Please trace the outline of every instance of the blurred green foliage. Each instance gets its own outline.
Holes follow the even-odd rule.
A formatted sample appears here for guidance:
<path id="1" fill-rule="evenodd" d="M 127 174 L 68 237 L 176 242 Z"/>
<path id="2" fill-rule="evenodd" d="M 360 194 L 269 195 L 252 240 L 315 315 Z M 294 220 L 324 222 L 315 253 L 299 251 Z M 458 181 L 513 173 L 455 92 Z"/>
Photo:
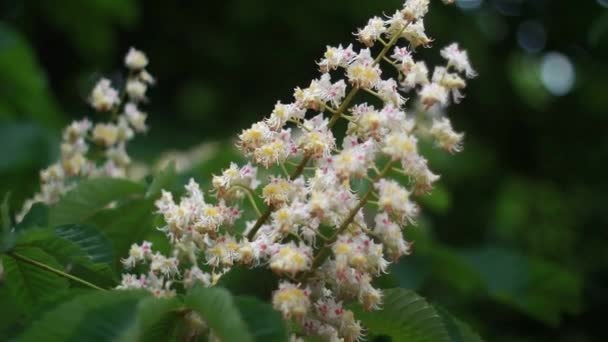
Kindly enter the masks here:
<path id="1" fill-rule="evenodd" d="M 504 0 L 462 1 L 459 7 L 444 7 L 436 0 L 426 22 L 436 48 L 455 40 L 468 49 L 479 76 L 470 83 L 464 103 L 449 109 L 455 128 L 466 133 L 465 152 L 450 157 L 429 146 L 430 166 L 443 176 L 434 194 L 420 198 L 425 215 L 416 228 L 408 228 L 408 233 L 415 242 L 414 254 L 393 266 L 393 274 L 381 281 L 414 289 L 462 317 L 489 341 L 593 341 L 600 338 L 603 326 L 597 324 L 608 302 L 608 209 L 608 183 L 603 168 L 608 160 L 608 100 L 605 83 L 608 78 L 608 10 L 595 1 Z M 150 133 L 130 149 L 137 159 L 151 161 L 166 149 L 182 149 L 204 142 L 221 140 L 222 144 L 186 175 L 205 180 L 235 158 L 228 139 L 242 128 L 270 112 L 276 100 L 289 101 L 293 87 L 305 85 L 317 75 L 314 62 L 327 45 L 352 41 L 351 33 L 369 17 L 399 7 L 401 0 L 352 2 L 347 0 L 172 2 L 155 0 L 35 1 L 6 0 L 0 6 L 0 193 L 12 191 L 11 208 L 16 208 L 36 190 L 38 170 L 56 158 L 61 127 L 75 117 L 96 116 L 84 103 L 88 90 L 101 74 L 115 79 L 124 52 L 131 44 L 147 52 L 151 60 L 150 69 L 160 82 L 150 93 Z M 576 79 L 573 88 L 563 96 L 552 95 L 543 82 L 541 68 L 546 51 L 559 51 L 573 63 Z M 539 49 L 526 50 L 526 33 L 520 24 L 533 21 L 545 32 Z M 420 51 L 427 60 L 438 61 L 438 50 Z M 132 206 L 150 209 L 149 200 L 141 199 Z M 480 7 L 466 10 L 464 4 L 481 3 Z M 104 212 L 94 217 L 102 223 Z M 0 298 L 3 305 L 13 299 Z"/>

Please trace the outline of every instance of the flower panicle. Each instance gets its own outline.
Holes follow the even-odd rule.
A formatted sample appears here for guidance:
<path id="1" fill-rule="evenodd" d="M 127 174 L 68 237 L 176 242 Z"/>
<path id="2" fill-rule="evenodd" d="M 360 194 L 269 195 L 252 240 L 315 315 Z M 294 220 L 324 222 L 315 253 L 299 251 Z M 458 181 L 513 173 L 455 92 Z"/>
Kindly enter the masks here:
<path id="1" fill-rule="evenodd" d="M 389 264 L 412 252 L 412 243 L 405 239 L 403 230 L 415 225 L 421 210 L 416 201 L 417 196 L 431 191 L 439 176 L 432 171 L 419 146 L 420 142 L 429 140 L 450 153 L 462 151 L 463 134 L 455 132 L 444 110 L 462 99 L 467 80 L 476 75 L 466 52 L 454 43 L 439 51 L 446 64 L 431 68 L 416 56 L 416 49 L 430 47 L 433 40 L 427 35 L 424 21 L 429 9 L 429 0 L 407 0 L 401 9 L 386 17 L 374 17 L 354 33 L 361 47 L 352 44 L 327 47 L 317 65 L 321 74 L 305 87 L 296 87 L 290 103 L 277 102 L 267 117 L 253 124 L 238 135 L 237 148 L 248 161 L 244 165 L 233 164 L 211 179 L 211 190 L 205 193 L 194 179 L 189 181 L 180 199 L 165 190 L 155 205 L 164 222 L 159 228 L 170 241 L 172 252 L 167 257 L 144 249 L 144 245 L 134 245 L 122 264 L 129 270 L 143 266 L 147 271 L 139 276 L 126 273 L 119 288 L 145 287 L 159 296 L 171 295 L 180 288 L 172 285 L 178 283 L 187 289 L 195 285 L 212 286 L 235 265 L 268 268 L 280 278 L 279 287 L 273 292 L 272 305 L 288 320 L 299 326 L 299 333 L 334 340 L 356 341 L 363 338 L 364 329 L 346 305 L 356 302 L 369 311 L 382 306 L 383 292 L 373 285 L 373 279 L 388 271 Z M 130 51 L 125 61 L 131 70 L 130 78 L 147 86 L 152 84 L 141 77 L 148 60 Z M 115 95 L 105 82 L 100 88 L 102 110 L 115 105 Z M 146 100 L 140 85 L 125 89 L 130 103 L 138 104 Z M 101 127 L 99 140 L 106 145 L 112 141 L 113 134 Z M 396 176 L 407 176 L 407 183 L 396 182 Z M 90 129 L 84 124 L 74 128 L 75 132 Z M 362 102 L 356 96 L 364 93 L 370 101 Z M 247 206 L 253 206 L 258 215 L 254 216 Z M 337 127 L 347 127 L 345 132 L 336 132 Z"/>
<path id="2" fill-rule="evenodd" d="M 134 163 L 127 152 L 127 145 L 136 135 L 145 133 L 148 129 L 146 124 L 147 114 L 140 109 L 140 104 L 148 100 L 145 95 L 148 87 L 153 85 L 155 81 L 145 68 L 148 63 L 147 55 L 132 47 L 124 58 L 128 74 L 126 85 L 119 91 L 108 78 L 101 78 L 93 88 L 88 98 L 88 102 L 93 109 L 109 118 L 104 122 L 94 123 L 87 118 L 72 122 L 63 131 L 60 149 L 60 157 L 58 161 L 40 172 L 40 191 L 26 201 L 21 211 L 17 216 L 17 222 L 22 219 L 34 203 L 54 204 L 66 193 L 73 188 L 78 180 L 85 178 L 107 177 L 118 178 L 133 177 L 129 172 Z M 101 161 L 96 158 L 98 154 L 102 155 Z"/>

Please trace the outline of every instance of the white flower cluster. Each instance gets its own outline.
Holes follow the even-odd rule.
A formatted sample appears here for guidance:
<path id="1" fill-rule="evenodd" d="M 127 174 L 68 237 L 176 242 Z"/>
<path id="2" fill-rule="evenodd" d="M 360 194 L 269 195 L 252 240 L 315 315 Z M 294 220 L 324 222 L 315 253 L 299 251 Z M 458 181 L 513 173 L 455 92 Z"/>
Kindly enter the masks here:
<path id="1" fill-rule="evenodd" d="M 292 103 L 277 103 L 268 118 L 254 124 L 239 135 L 237 146 L 250 161 L 241 167 L 234 163 L 219 175 L 214 176 L 208 200 L 193 179 L 186 187 L 186 193 L 178 202 L 166 191 L 155 204 L 166 222 L 162 229 L 174 247 L 170 258 L 148 251 L 144 245 L 134 245 L 128 258 L 123 261 L 128 269 L 141 262 L 149 266 L 144 276 L 126 275 L 120 288 L 143 287 L 162 295 L 173 293 L 172 283 L 181 283 L 186 288 L 199 284 L 212 287 L 232 266 L 267 267 L 281 279 L 272 299 L 273 306 L 298 328 L 296 334 L 317 336 L 329 341 L 355 341 L 363 337 L 363 327 L 343 304 L 357 302 L 369 311 L 382 305 L 382 291 L 371 284 L 374 278 L 387 271 L 390 263 L 411 252 L 411 244 L 404 239 L 403 228 L 415 223 L 420 210 L 414 200 L 416 195 L 430 191 L 439 177 L 429 169 L 427 161 L 419 152 L 419 140 L 434 139 L 438 146 L 450 152 L 460 152 L 463 134 L 454 132 L 448 117 L 430 117 L 428 110 L 443 107 L 462 98 L 466 77 L 475 76 L 466 53 L 453 44 L 440 51 L 448 63 L 437 67 L 429 79 L 427 64 L 414 58 L 414 48 L 429 46 L 432 40 L 426 36 L 423 20 L 428 11 L 429 0 L 407 0 L 402 8 L 386 19 L 375 17 L 356 33 L 358 40 L 366 46 L 359 50 L 352 46 L 328 47 L 318 65 L 322 75 L 307 87 L 295 89 Z M 257 220 L 245 222 L 239 219 L 247 199 L 258 213 Z M 344 139 L 338 143 L 332 131 L 339 120 L 346 120 L 347 128 Z M 413 116 L 405 107 L 407 97 L 416 97 L 420 112 Z M 354 103 L 357 94 L 365 92 L 372 96 L 374 103 Z M 410 184 L 401 184 L 390 177 L 398 174 L 407 175 Z M 395 69 L 398 79 L 387 77 L 386 68 Z M 268 175 L 258 178 L 258 168 L 263 168 Z M 256 203 L 264 201 L 266 208 L 260 212 Z M 398 46 L 403 40 L 410 46 Z"/>
<path id="2" fill-rule="evenodd" d="M 89 102 L 96 111 L 103 112 L 109 112 L 110 119 L 106 122 L 102 122 L 94 124 L 86 118 L 82 120 L 71 123 L 63 132 L 59 161 L 40 172 L 41 187 L 40 192 L 26 202 L 17 219 L 21 220 L 34 203 L 41 202 L 47 204 L 52 204 L 57 202 L 63 194 L 70 190 L 78 179 L 100 177 L 126 177 L 131 161 L 126 148 L 127 143 L 138 133 L 143 133 L 147 131 L 146 120 L 147 114 L 138 109 L 138 103 L 145 99 L 146 86 L 154 83 L 154 78 L 143 68 L 149 63 L 144 53 L 131 47 L 125 59 L 125 64 L 129 71 L 129 77 L 124 90 L 120 91 L 112 87 L 110 80 L 103 78 L 96 84 L 89 97 Z M 129 90 L 130 84 L 141 83 L 141 85 L 132 88 L 141 88 L 137 91 Z M 102 153 L 104 157 L 101 161 L 97 161 L 92 155 Z"/>

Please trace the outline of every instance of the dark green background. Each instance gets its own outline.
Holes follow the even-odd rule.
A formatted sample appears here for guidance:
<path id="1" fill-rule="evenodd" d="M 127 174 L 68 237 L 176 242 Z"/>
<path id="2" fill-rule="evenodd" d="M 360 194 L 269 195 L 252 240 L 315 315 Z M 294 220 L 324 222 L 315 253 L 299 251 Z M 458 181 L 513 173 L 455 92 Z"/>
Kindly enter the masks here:
<path id="1" fill-rule="evenodd" d="M 445 7 L 435 0 L 426 21 L 427 31 L 435 40 L 435 48 L 421 53 L 429 63 L 439 62 L 437 49 L 455 40 L 467 49 L 480 76 L 470 82 L 464 102 L 448 111 L 457 130 L 466 132 L 465 151 L 451 158 L 433 148 L 430 152 L 430 166 L 443 176 L 436 194 L 423 198 L 424 219 L 408 232 L 416 240 L 415 253 L 393 267 L 393 275 L 382 281 L 414 288 L 469 322 L 489 341 L 594 341 L 600 339 L 608 297 L 608 183 L 605 170 L 608 153 L 608 10 L 597 1 L 535 0 L 484 0 L 480 9 L 465 11 L 457 7 Z M 214 1 L 52 0 L 27 1 L 3 0 L 0 5 L 0 192 L 12 191 L 15 208 L 38 187 L 37 171 L 56 158 L 61 127 L 74 118 L 96 115 L 83 103 L 92 85 L 101 74 L 118 79 L 124 52 L 133 45 L 147 52 L 151 62 L 149 69 L 160 81 L 150 94 L 150 133 L 130 148 L 137 159 L 151 161 L 162 150 L 188 147 L 206 141 L 226 141 L 244 127 L 268 114 L 277 100 L 289 101 L 294 87 L 307 85 L 317 74 L 315 64 L 327 46 L 353 41 L 352 32 L 372 15 L 393 11 L 402 1 L 356 0 L 261 1 L 241 0 Z M 558 51 L 573 61 L 577 80 L 571 92 L 558 98 L 546 91 L 539 78 L 539 64 L 546 52 Z M 537 21 L 546 31 L 546 42 L 540 52 L 527 52 L 518 45 L 517 32 L 522 22 Z M 210 165 L 217 171 L 225 164 Z"/>

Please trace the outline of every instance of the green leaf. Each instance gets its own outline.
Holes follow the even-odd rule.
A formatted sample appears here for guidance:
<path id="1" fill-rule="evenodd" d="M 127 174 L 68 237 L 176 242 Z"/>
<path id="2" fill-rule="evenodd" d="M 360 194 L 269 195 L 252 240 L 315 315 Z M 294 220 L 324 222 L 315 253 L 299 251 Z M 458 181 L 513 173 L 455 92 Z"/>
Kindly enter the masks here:
<path id="1" fill-rule="evenodd" d="M 253 340 L 258 341 L 275 341 L 280 342 L 288 340 L 288 334 L 283 320 L 280 313 L 272 308 L 272 306 L 253 297 L 242 296 L 235 298 L 235 303 L 241 314 L 241 316 L 247 325 Z"/>
<path id="2" fill-rule="evenodd" d="M 156 235 L 164 235 L 152 225 L 154 206 L 154 201 L 151 199 L 137 199 L 123 204 L 115 208 L 103 210 L 93 217 L 87 220 L 87 223 L 96 226 L 110 240 L 114 254 L 113 267 L 120 268 L 120 259 L 127 256 L 130 246 L 134 243 L 139 243 L 151 234 Z"/>
<path id="3" fill-rule="evenodd" d="M 465 255 L 472 267 L 483 281 L 490 296 L 500 302 L 510 305 L 539 320 L 551 325 L 557 325 L 560 320 L 560 316 L 563 312 L 574 314 L 579 313 L 582 300 L 582 283 L 578 275 L 550 262 L 520 254 L 519 252 L 503 248 L 491 246 L 468 251 Z"/>
<path id="4" fill-rule="evenodd" d="M 111 264 L 113 260 L 112 249 L 110 242 L 97 228 L 90 225 L 77 225 L 71 224 L 57 227 L 54 230 L 57 236 L 61 238 L 76 244 L 87 258 L 93 263 Z"/>
<path id="5" fill-rule="evenodd" d="M 11 230 L 11 220 L 9 207 L 10 193 L 6 193 L 2 202 L 0 205 L 0 222 L 1 226 L 0 237 L 0 252 L 10 250 L 14 245 L 15 237 Z"/>
<path id="6" fill-rule="evenodd" d="M 18 246 L 22 245 L 35 246 L 56 259 L 64 268 L 69 269 L 71 274 L 103 287 L 110 287 L 116 285 L 116 280 L 111 268 L 113 260 L 112 248 L 108 240 L 94 227 L 82 225 L 69 225 L 56 228 L 47 228 L 29 229 L 20 233 L 17 242 Z"/>
<path id="7" fill-rule="evenodd" d="M 184 301 L 187 307 L 191 308 L 199 314 L 218 338 L 222 341 L 235 341 L 244 342 L 253 341 L 253 337 L 248 330 L 248 326 L 242 317 L 230 293 L 225 289 L 217 287 L 210 288 L 194 287 L 186 296 Z"/>
<path id="8" fill-rule="evenodd" d="M 25 333 L 20 337 L 19 341 L 104 341 L 116 340 L 129 333 L 137 323 L 138 303 L 149 294 L 143 291 L 110 291 L 106 292 L 94 292 L 78 296 L 45 313 L 39 320 L 35 321 Z"/>
<path id="9" fill-rule="evenodd" d="M 174 162 L 170 162 L 165 168 L 155 175 L 153 180 L 149 186 L 146 192 L 146 198 L 155 198 L 159 196 L 162 189 L 166 189 L 170 187 L 176 179 L 177 177 L 176 167 Z"/>
<path id="10" fill-rule="evenodd" d="M 69 284 L 67 279 L 24 261 L 16 256 L 19 255 L 39 262 L 59 270 L 63 269 L 56 259 L 39 248 L 31 247 L 15 249 L 15 257 L 6 255 L 1 258 L 4 266 L 4 280 L 7 288 L 15 299 L 17 303 L 23 307 L 25 312 L 29 312 L 45 301 L 49 300 L 67 290 Z"/>
<path id="11" fill-rule="evenodd" d="M 32 205 L 30 209 L 21 221 L 15 227 L 15 231 L 21 231 L 32 228 L 39 227 L 47 227 L 48 223 L 49 208 L 44 204 L 39 202 Z"/>
<path id="12" fill-rule="evenodd" d="M 169 341 L 175 331 L 178 321 L 180 317 L 179 310 L 183 305 L 181 301 L 176 297 L 168 298 L 162 298 L 148 297 L 141 300 L 138 305 L 137 316 L 135 321 L 131 328 L 121 336 L 121 341 Z"/>
<path id="13" fill-rule="evenodd" d="M 412 291 L 400 288 L 396 289 L 385 290 L 385 294 L 383 308 L 378 311 L 365 311 L 358 304 L 352 308 L 356 316 L 370 332 L 375 335 L 385 335 L 391 337 L 394 342 L 404 341 L 411 342 L 435 342 L 450 341 L 450 338 L 441 318 L 435 309 L 425 301 L 426 300 Z"/>
<path id="14" fill-rule="evenodd" d="M 476 333 L 465 323 L 451 315 L 445 308 L 435 305 L 435 309 L 440 316 L 449 334 L 451 342 L 483 342 L 480 336 Z"/>
<path id="15" fill-rule="evenodd" d="M 0 117 L 10 117 L 43 123 L 47 127 L 58 128 L 63 120 L 62 116 L 52 96 L 47 80 L 34 51 L 24 36 L 2 21 L 0 25 Z M 10 154 L 6 156 L 10 159 L 20 157 L 15 148 L 21 148 L 15 141 L 7 140 L 12 143 L 8 145 Z M 0 144 L 0 149 L 6 146 Z M 2 164 L 0 161 L 0 169 Z"/>
<path id="16" fill-rule="evenodd" d="M 271 271 L 267 268 L 260 267 L 256 268 L 250 268 L 238 266 L 231 269 L 221 277 L 217 285 L 226 288 L 234 295 L 245 295 L 254 296 L 263 300 L 270 300 L 273 289 L 278 288 L 278 277 Z"/>
<path id="17" fill-rule="evenodd" d="M 56 226 L 73 223 L 81 223 L 103 209 L 109 204 L 118 200 L 123 200 L 129 197 L 143 194 L 144 190 L 144 186 L 138 183 L 123 179 L 105 178 L 95 178 L 97 179 L 84 180 L 77 185 L 74 189 L 69 192 L 50 210 L 49 221 L 50 225 Z"/>

